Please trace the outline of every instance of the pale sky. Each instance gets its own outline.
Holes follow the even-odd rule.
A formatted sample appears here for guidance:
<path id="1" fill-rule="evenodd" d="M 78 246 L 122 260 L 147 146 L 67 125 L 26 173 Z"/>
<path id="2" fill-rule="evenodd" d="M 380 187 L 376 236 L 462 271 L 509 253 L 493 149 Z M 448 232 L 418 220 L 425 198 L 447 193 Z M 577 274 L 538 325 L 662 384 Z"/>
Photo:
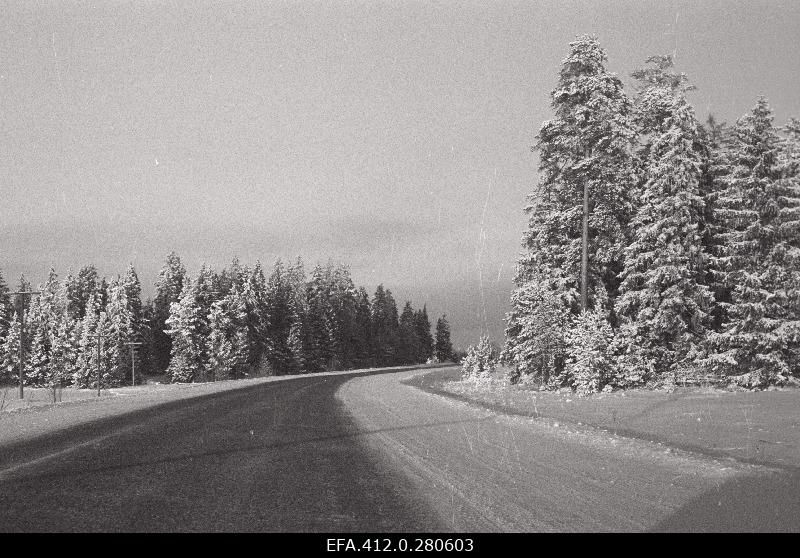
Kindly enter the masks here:
<path id="1" fill-rule="evenodd" d="M 701 120 L 710 112 L 730 123 L 750 109 L 760 93 L 768 97 L 779 125 L 800 113 L 800 1 L 761 1 L 435 2 L 99 2 L 92 4 L 23 1 L 0 3 L 0 271 L 13 286 L 21 273 L 39 283 L 52 265 L 62 275 L 92 262 L 108 277 L 134 263 L 147 296 L 169 250 L 176 250 L 192 274 L 203 260 L 219 269 L 236 255 L 246 264 L 261 259 L 268 271 L 274 259 L 302 256 L 309 267 L 328 258 L 350 264 L 354 280 L 372 293 L 380 281 L 393 291 L 400 307 L 410 298 L 416 308 L 426 302 L 432 321 L 447 312 L 456 346 L 473 343 L 484 329 L 499 342 L 526 217 L 522 210 L 536 180 L 537 156 L 529 151 L 541 122 L 551 117 L 548 98 L 571 40 L 582 33 L 597 34 L 609 57 L 608 67 L 624 79 L 650 55 L 676 51 L 678 67 L 699 87 L 691 96 Z"/>

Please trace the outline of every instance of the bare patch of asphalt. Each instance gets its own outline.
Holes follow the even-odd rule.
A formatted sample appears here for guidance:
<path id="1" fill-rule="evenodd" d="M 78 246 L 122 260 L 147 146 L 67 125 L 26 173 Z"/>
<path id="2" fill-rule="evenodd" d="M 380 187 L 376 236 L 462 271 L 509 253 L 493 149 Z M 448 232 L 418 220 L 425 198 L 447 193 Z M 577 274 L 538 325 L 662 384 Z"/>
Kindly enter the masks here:
<path id="1" fill-rule="evenodd" d="M 590 398 L 544 394 L 536 405 L 526 405 L 508 398 L 483 396 L 478 390 L 457 392 L 444 386 L 461 378 L 460 368 L 452 367 L 417 374 L 401 382 L 434 395 L 506 416 L 523 418 L 562 428 L 565 432 L 594 431 L 667 448 L 672 451 L 740 464 L 753 472 L 735 476 L 698 495 L 647 530 L 655 532 L 800 532 L 800 390 L 773 392 L 721 394 L 717 393 L 646 394 L 643 401 L 617 398 L 598 411 L 598 399 L 591 405 Z M 777 449 L 772 452 L 758 450 L 768 444 Z M 694 423 L 705 421 L 700 431 Z M 747 426 L 740 429 L 740 422 Z"/>

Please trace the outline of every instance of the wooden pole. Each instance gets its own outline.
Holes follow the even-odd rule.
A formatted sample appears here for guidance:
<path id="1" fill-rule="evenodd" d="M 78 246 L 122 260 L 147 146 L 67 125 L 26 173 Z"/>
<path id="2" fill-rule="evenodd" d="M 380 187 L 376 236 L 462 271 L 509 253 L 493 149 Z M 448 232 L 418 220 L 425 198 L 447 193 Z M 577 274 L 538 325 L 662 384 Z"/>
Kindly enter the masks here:
<path id="1" fill-rule="evenodd" d="M 124 344 L 129 345 L 131 358 L 132 374 L 132 386 L 135 386 L 135 362 L 134 347 L 139 346 L 143 344 L 142 342 L 128 342 Z"/>
<path id="2" fill-rule="evenodd" d="M 588 181 L 585 181 L 583 192 L 583 225 L 582 248 L 581 291 L 581 306 L 583 311 L 587 311 L 588 301 L 588 215 L 589 211 L 588 192 Z"/>
<path id="3" fill-rule="evenodd" d="M 100 334 L 98 335 L 97 352 L 97 396 L 100 397 L 101 393 L 101 376 L 100 369 L 101 349 L 101 345 L 102 335 Z"/>

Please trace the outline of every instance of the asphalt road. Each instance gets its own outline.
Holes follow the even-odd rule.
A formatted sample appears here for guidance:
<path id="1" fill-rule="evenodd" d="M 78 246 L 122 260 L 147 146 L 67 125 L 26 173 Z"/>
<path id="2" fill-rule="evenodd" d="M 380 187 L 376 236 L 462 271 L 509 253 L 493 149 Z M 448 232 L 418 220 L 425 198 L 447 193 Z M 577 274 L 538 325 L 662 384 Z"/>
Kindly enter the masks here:
<path id="1" fill-rule="evenodd" d="M 712 530 L 759 528 L 760 523 L 743 524 L 750 509 L 737 511 L 736 483 L 750 483 L 755 489 L 772 486 L 777 494 L 784 493 L 773 479 L 784 478 L 759 467 L 678 452 L 638 440 L 629 440 L 590 430 L 500 415 L 426 393 L 401 383 L 410 371 L 366 375 L 301 377 L 192 398 L 68 428 L 30 439 L 0 445 L 0 531 L 255 531 L 260 532 L 583 531 Z M 769 521 L 771 511 L 758 510 Z"/>

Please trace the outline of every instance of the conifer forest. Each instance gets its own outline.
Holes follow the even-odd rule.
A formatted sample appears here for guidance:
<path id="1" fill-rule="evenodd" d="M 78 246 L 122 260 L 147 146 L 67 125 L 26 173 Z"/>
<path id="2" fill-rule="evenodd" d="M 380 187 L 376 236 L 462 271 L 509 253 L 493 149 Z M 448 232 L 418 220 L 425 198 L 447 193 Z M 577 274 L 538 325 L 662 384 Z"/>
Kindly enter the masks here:
<path id="1" fill-rule="evenodd" d="M 584 393 L 643 386 L 658 387 L 704 383 L 758 388 L 789 383 L 800 377 L 800 120 L 775 123 L 767 98 L 754 98 L 752 110 L 732 123 L 699 120 L 691 104 L 692 79 L 675 70 L 671 55 L 651 56 L 632 76 L 636 88 L 626 91 L 620 78 L 606 69 L 607 57 L 596 37 L 584 36 L 571 43 L 551 96 L 552 118 L 540 125 L 535 150 L 539 157 L 539 179 L 525 209 L 529 217 L 515 279 L 501 360 L 509 365 L 508 381 L 539 384 L 549 389 L 571 388 Z M 489 362 L 497 356 L 479 347 L 471 349 L 471 358 Z"/>
<path id="2" fill-rule="evenodd" d="M 132 264 L 124 274 L 109 280 L 99 276 L 95 266 L 84 266 L 77 275 L 58 276 L 54 269 L 35 292 L 23 276 L 16 292 L 32 292 L 36 294 L 11 296 L 7 282 L 0 276 L 2 383 L 18 382 L 22 303 L 25 307 L 23 384 L 38 387 L 96 387 L 98 370 L 102 388 L 140 383 L 149 375 L 164 375 L 167 382 L 202 382 L 237 379 L 253 375 L 283 375 L 449 361 L 453 356 L 447 317 L 438 318 L 435 341 L 426 307 L 415 310 L 408 301 L 399 312 L 391 291 L 379 285 L 372 298 L 363 287 L 356 288 L 345 265 L 318 265 L 307 275 L 301 259 L 287 265 L 278 260 L 267 274 L 259 262 L 250 267 L 235 260 L 219 273 L 203 265 L 194 276 L 187 273 L 177 254 L 171 252 L 157 278 L 154 298 L 141 301 L 141 284 Z"/>

